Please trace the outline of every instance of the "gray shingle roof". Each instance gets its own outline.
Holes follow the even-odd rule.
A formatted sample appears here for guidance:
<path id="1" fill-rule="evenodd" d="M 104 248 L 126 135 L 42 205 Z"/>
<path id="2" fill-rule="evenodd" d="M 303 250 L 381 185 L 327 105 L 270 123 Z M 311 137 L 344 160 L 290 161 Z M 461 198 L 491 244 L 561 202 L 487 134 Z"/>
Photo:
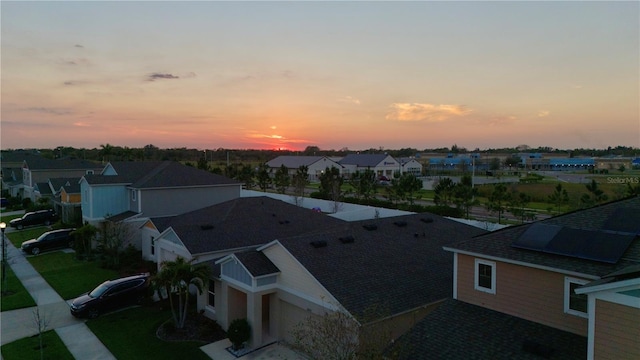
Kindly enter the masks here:
<path id="1" fill-rule="evenodd" d="M 279 156 L 267 162 L 266 165 L 271 168 L 278 168 L 283 165 L 289 169 L 296 169 L 302 166 L 309 166 L 325 158 L 324 156 Z"/>
<path id="2" fill-rule="evenodd" d="M 388 155 L 386 154 L 349 154 L 338 162 L 342 165 L 356 165 L 360 167 L 374 167 L 380 164 Z"/>
<path id="3" fill-rule="evenodd" d="M 25 161 L 31 171 L 56 169 L 75 170 L 98 170 L 103 168 L 103 165 L 98 163 L 85 160 L 64 158 L 55 160 L 47 159 L 40 156 L 25 156 Z"/>
<path id="4" fill-rule="evenodd" d="M 357 317 L 374 307 L 381 307 L 390 314 L 395 314 L 446 298 L 452 295 L 453 255 L 441 249 L 443 245 L 450 244 L 486 232 L 481 229 L 462 224 L 433 214 L 417 214 L 405 216 L 345 223 L 341 226 L 319 233 L 278 240 L 351 314 Z M 326 241 L 326 247 L 315 247 L 310 244 L 317 241 Z M 377 230 L 366 230 L 363 225 L 376 224 Z M 353 242 L 343 243 L 340 238 L 344 240 L 353 237 Z M 425 222 L 421 219 L 432 219 L 432 222 Z"/>
<path id="5" fill-rule="evenodd" d="M 162 231 L 171 226 L 192 255 L 231 249 L 261 245 L 277 239 L 294 236 L 311 232 L 322 231 L 345 222 L 320 213 L 267 197 L 249 197 L 236 199 L 181 215 L 167 218 L 152 218 L 153 223 Z"/>
<path id="6" fill-rule="evenodd" d="M 167 161 L 163 162 L 116 162 L 110 163 L 113 167 L 118 175 L 109 176 L 101 175 L 86 175 L 85 178 L 88 183 L 96 185 L 101 184 L 126 184 L 137 189 L 154 188 L 181 187 L 225 185 L 242 183 L 235 180 L 203 170 L 181 164 L 177 162 Z"/>
<path id="7" fill-rule="evenodd" d="M 245 266 L 252 276 L 257 277 L 265 275 L 274 274 L 281 272 L 271 261 L 264 253 L 257 251 L 256 250 L 236 253 L 235 252 L 235 256 L 239 259 L 241 263 Z"/>
<path id="8" fill-rule="evenodd" d="M 475 359 L 510 360 L 536 360 L 545 358 L 524 350 L 525 340 L 531 344 L 536 343 L 553 350 L 549 359 L 585 359 L 587 354 L 587 338 L 478 306 L 451 299 L 446 301 L 426 317 L 396 343 L 404 347 L 401 359 L 432 359 L 471 360 Z"/>
<path id="9" fill-rule="evenodd" d="M 60 191 L 61 188 L 64 187 L 67 193 L 80 193 L 79 177 L 74 177 L 72 178 L 50 178 L 49 181 L 56 192 Z"/>
<path id="10" fill-rule="evenodd" d="M 541 252 L 516 248 L 510 244 L 519 237 L 534 224 L 526 224 L 500 230 L 452 245 L 447 247 L 456 250 L 480 254 L 503 259 L 527 263 L 584 274 L 600 277 L 632 265 L 640 263 L 640 237 L 635 238 L 622 257 L 615 265 L 591 260 L 587 260 L 566 256 L 549 254 Z M 540 221 L 537 223 L 564 226 L 577 229 L 592 230 L 601 230 L 606 229 L 612 215 L 621 216 L 627 216 L 634 220 L 640 210 L 640 196 L 613 202 L 590 208 L 569 213 Z M 618 219 L 619 222 L 624 223 L 625 219 Z M 617 209 L 625 209 L 622 213 Z"/>

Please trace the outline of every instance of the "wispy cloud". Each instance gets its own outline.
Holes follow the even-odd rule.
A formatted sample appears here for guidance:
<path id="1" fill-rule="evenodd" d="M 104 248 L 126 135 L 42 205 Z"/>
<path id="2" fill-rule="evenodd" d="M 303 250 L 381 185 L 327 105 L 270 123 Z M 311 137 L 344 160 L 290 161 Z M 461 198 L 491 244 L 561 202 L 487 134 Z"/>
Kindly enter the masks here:
<path id="1" fill-rule="evenodd" d="M 160 79 L 178 79 L 181 77 L 172 74 L 166 73 L 152 73 L 148 75 L 147 76 L 147 81 L 154 81 Z"/>
<path id="2" fill-rule="evenodd" d="M 42 113 L 54 115 L 68 115 L 72 113 L 72 111 L 68 109 L 59 108 L 39 107 L 31 107 L 23 109 L 23 111 L 32 112 Z"/>
<path id="3" fill-rule="evenodd" d="M 461 116 L 469 114 L 472 110 L 467 108 L 463 105 L 447 105 L 443 104 L 439 105 L 435 105 L 426 103 L 394 103 L 389 106 L 389 110 L 386 115 L 386 120 L 405 121 L 416 121 L 439 122 L 445 121 L 453 117 Z"/>
<path id="4" fill-rule="evenodd" d="M 91 125 L 87 123 L 81 122 L 77 122 L 73 123 L 74 126 L 81 127 L 90 127 Z"/>
<path id="5" fill-rule="evenodd" d="M 538 113 L 538 117 L 546 117 L 550 115 L 550 112 L 546 110 L 540 110 Z"/>
<path id="6" fill-rule="evenodd" d="M 346 96 L 343 98 L 337 100 L 341 102 L 351 103 L 356 105 L 360 105 L 361 104 L 360 100 L 355 98 L 351 96 Z"/>

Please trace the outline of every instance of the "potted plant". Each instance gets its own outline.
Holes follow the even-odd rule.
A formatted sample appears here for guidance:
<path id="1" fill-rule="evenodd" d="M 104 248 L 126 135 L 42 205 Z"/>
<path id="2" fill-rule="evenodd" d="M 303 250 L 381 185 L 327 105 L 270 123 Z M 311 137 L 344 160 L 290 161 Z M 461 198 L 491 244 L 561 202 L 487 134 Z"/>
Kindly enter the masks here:
<path id="1" fill-rule="evenodd" d="M 227 334 L 229 339 L 233 345 L 233 350 L 238 350 L 242 348 L 244 343 L 250 339 L 251 333 L 251 329 L 249 324 L 247 320 L 243 318 L 244 319 L 236 319 L 231 322 L 227 331 Z"/>

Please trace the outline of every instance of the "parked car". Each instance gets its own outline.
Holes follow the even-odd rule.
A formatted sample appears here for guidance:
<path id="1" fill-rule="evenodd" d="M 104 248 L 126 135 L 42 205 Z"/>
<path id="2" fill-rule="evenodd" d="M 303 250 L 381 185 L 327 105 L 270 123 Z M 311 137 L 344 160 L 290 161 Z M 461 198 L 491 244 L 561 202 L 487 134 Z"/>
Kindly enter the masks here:
<path id="1" fill-rule="evenodd" d="M 22 243 L 21 247 L 22 251 L 28 254 L 37 255 L 42 251 L 62 248 L 73 247 L 73 239 L 72 232 L 77 229 L 74 228 L 55 230 L 43 233 L 42 235 L 35 239 L 28 240 Z"/>
<path id="2" fill-rule="evenodd" d="M 106 312 L 115 310 L 129 305 L 140 304 L 147 295 L 150 283 L 150 273 L 145 273 L 112 280 L 106 281 L 90 292 L 82 295 L 73 300 L 70 309 L 72 315 L 79 318 L 88 318 L 92 319 Z"/>
<path id="3" fill-rule="evenodd" d="M 53 209 L 47 209 L 33 212 L 29 212 L 25 214 L 20 218 L 12 219 L 9 225 L 18 229 L 22 229 L 26 226 L 37 225 L 49 225 L 57 220 L 58 216 Z"/>

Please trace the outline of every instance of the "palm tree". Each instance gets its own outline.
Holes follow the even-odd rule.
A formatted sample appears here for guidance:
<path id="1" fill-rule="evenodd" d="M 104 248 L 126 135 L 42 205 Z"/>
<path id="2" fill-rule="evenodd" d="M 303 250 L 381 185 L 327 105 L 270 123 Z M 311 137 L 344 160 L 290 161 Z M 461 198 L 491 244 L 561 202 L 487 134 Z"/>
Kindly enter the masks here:
<path id="1" fill-rule="evenodd" d="M 152 281 L 156 290 L 164 289 L 169 296 L 170 305 L 175 326 L 180 330 L 184 327 L 187 314 L 189 295 L 189 289 L 190 285 L 195 286 L 199 294 L 203 294 L 204 284 L 208 283 L 210 272 L 209 267 L 205 264 L 192 264 L 193 260 L 187 261 L 181 257 L 177 257 L 175 261 L 164 261 L 161 265 L 161 269 L 154 277 Z M 177 304 L 174 303 L 177 299 Z M 171 296 L 172 293 L 176 295 Z"/>

